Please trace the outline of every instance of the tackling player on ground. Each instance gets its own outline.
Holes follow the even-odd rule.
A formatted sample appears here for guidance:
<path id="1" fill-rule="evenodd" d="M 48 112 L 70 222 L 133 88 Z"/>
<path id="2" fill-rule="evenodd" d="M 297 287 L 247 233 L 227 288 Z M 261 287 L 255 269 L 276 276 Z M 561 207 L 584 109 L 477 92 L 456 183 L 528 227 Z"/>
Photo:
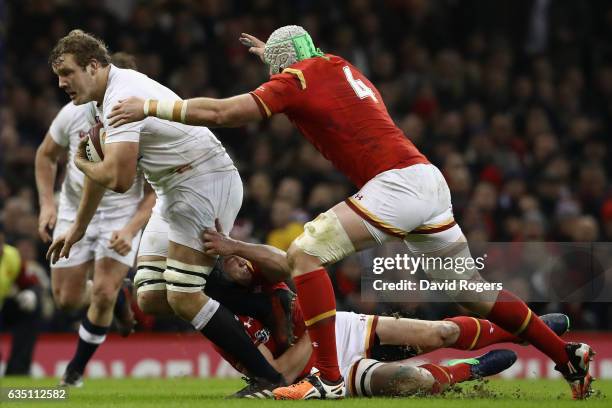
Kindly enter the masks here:
<path id="1" fill-rule="evenodd" d="M 452 384 L 497 374 L 511 366 L 516 358 L 515 352 L 507 350 L 494 350 L 476 358 L 455 361 L 447 366 L 432 364 L 413 365 L 403 360 L 442 348 L 451 348 L 463 350 L 476 350 L 495 344 L 507 342 L 522 343 L 521 339 L 487 320 L 464 316 L 449 318 L 442 321 L 430 321 L 358 314 L 338 311 L 335 318 L 336 346 L 340 370 L 347 382 L 347 394 L 351 396 L 404 396 L 416 393 L 439 393 Z M 259 286 L 263 286 L 263 293 L 270 287 L 292 293 L 284 283 L 270 284 L 267 276 L 274 278 L 289 269 L 284 252 L 268 245 L 252 244 L 232 239 L 224 235 L 217 225 L 217 231 L 209 230 L 203 234 L 207 254 L 223 256 L 223 274 L 243 286 L 260 291 Z M 276 368 L 290 383 L 307 375 L 317 366 L 298 302 L 292 309 L 290 319 L 295 340 L 291 348 L 276 341 L 274 328 L 268 327 L 249 314 L 240 318 L 252 339 Z M 550 314 L 542 317 L 546 324 L 560 336 L 569 330 L 569 318 L 562 314 Z M 299 387 L 287 387 L 288 393 L 277 397 L 293 399 L 292 391 L 300 393 Z M 250 394 L 250 398 L 265 398 L 270 395 L 264 390 Z M 233 356 L 221 353 L 239 371 L 240 365 Z M 245 303 L 250 300 L 245 296 Z"/>
<path id="2" fill-rule="evenodd" d="M 435 322 L 410 319 L 363 315 L 347 312 L 338 312 L 336 321 L 337 349 L 340 369 L 348 381 L 348 393 L 352 396 L 405 396 L 416 392 L 436 393 L 455 383 L 496 374 L 514 364 L 517 355 L 508 350 L 495 350 L 477 358 L 458 361 L 448 367 L 425 363 L 419 367 L 401 361 L 443 347 L 449 347 L 464 350 L 476 350 L 496 343 L 521 341 L 489 321 L 462 316 Z M 251 339 L 273 366 L 290 382 L 310 374 L 317 364 L 296 296 L 285 283 L 269 282 L 290 269 L 284 252 L 268 245 L 250 244 L 225 237 L 217 220 L 217 231 L 209 230 L 203 234 L 207 254 L 222 256 L 210 277 L 205 292 L 226 305 L 239 317 Z M 135 278 L 139 306 L 147 313 L 160 316 L 167 315 L 172 311 L 163 295 L 163 276 L 148 276 L 139 270 Z M 167 251 L 168 225 L 155 210 L 143 237 L 139 252 L 154 256 L 163 256 Z M 233 395 L 244 398 L 272 398 L 272 390 L 260 388 L 248 377 L 248 385 Z M 564 315 L 546 315 L 546 321 L 560 334 L 567 332 L 569 321 Z M 248 375 L 238 358 L 216 347 L 225 359 L 238 370 Z M 280 299 L 283 303 L 282 308 L 277 307 Z M 268 309 L 267 314 L 259 311 Z"/>
<path id="3" fill-rule="evenodd" d="M 240 40 L 269 66 L 271 79 L 252 92 L 224 99 L 198 98 L 187 100 L 129 98 L 118 103 L 109 117 L 111 124 L 121 125 L 153 116 L 194 125 L 232 127 L 263 120 L 275 114 L 284 113 L 310 142 L 360 189 L 358 193 L 306 224 L 302 235 L 293 242 L 287 255 L 310 337 L 317 346 L 317 359 L 321 375 L 306 378 L 300 387 L 302 397 L 316 392 L 318 398 L 343 398 L 345 391 L 344 382 L 339 369 L 335 347 L 335 300 L 332 285 L 324 267 L 356 251 L 392 240 L 404 240 L 412 253 L 435 257 L 471 257 L 465 237 L 453 217 L 450 192 L 443 176 L 412 143 L 393 122 L 377 89 L 362 73 L 341 57 L 323 53 L 315 47 L 308 33 L 298 25 L 278 28 L 265 43 L 245 34 Z M 517 334 L 551 358 L 570 385 L 574 398 L 585 398 L 590 392 L 589 360 L 594 353 L 587 344 L 563 342 L 520 298 L 505 290 L 485 292 L 461 299 L 455 291 L 448 294 L 474 312 L 486 317 L 509 332 Z M 463 279 L 483 281 L 475 267 L 461 275 L 443 270 L 428 270 L 429 278 L 434 280 Z M 288 389 L 277 389 L 275 394 L 288 396 Z M 300 396 L 293 390 L 291 396 Z"/>

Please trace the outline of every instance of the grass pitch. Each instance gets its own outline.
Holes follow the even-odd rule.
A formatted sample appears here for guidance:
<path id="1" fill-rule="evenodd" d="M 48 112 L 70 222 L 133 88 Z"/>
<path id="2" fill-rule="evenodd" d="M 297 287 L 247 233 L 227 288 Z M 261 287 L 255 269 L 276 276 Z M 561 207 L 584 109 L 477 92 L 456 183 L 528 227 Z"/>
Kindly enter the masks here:
<path id="1" fill-rule="evenodd" d="M 493 380 L 486 382 L 468 382 L 442 396 L 424 397 L 361 399 L 348 399 L 340 401 L 315 401 L 229 400 L 224 398 L 243 386 L 241 380 L 229 379 L 205 379 L 179 378 L 177 379 L 91 379 L 86 381 L 83 389 L 70 389 L 67 401 L 49 402 L 42 401 L 14 402 L 1 401 L 1 406 L 32 407 L 123 407 L 252 407 L 262 408 L 282 405 L 286 407 L 291 405 L 325 407 L 370 407 L 384 404 L 384 408 L 405 407 L 415 408 L 446 407 L 452 408 L 527 407 L 545 407 L 552 406 L 556 408 L 571 407 L 612 407 L 612 380 L 594 382 L 595 395 L 587 401 L 571 401 L 569 387 L 561 380 Z M 58 383 L 56 379 L 35 380 L 28 378 L 0 378 L 0 386 L 4 388 L 20 388 L 53 387 Z"/>

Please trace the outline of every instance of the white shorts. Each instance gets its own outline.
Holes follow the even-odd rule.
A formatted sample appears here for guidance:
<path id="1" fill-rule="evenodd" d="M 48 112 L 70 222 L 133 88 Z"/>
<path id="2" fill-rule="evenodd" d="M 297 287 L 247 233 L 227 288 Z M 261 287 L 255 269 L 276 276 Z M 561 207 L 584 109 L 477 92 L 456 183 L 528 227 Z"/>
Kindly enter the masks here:
<path id="1" fill-rule="evenodd" d="M 428 252 L 427 243 L 438 240 L 443 247 L 444 243 L 455 242 L 462 234 L 453 217 L 450 190 L 441 172 L 432 164 L 417 164 L 404 168 L 385 171 L 366 183 L 359 192 L 346 200 L 346 204 L 363 218 L 365 226 L 379 244 L 392 240 L 404 240 L 410 249 L 419 252 Z"/>
<path id="2" fill-rule="evenodd" d="M 335 324 L 336 332 L 336 348 L 338 355 L 338 362 L 341 374 L 348 381 L 351 369 L 355 363 L 364 358 L 369 358 L 369 354 L 375 338 L 375 333 L 378 316 L 359 314 L 351 312 L 337 312 Z"/>
<path id="3" fill-rule="evenodd" d="M 169 225 L 168 240 L 194 249 L 203 252 L 203 242 L 201 236 L 205 228 L 215 228 L 215 218 L 219 218 L 223 230 L 229 233 L 242 204 L 243 191 L 242 182 L 237 170 L 196 175 L 173 188 L 164 195 L 164 205 L 161 212 Z"/>
<path id="4" fill-rule="evenodd" d="M 167 258 L 168 254 L 168 235 L 169 227 L 168 222 L 158 210 L 157 203 L 143 232 L 137 257 L 146 256 L 157 256 Z"/>
<path id="5" fill-rule="evenodd" d="M 124 256 L 109 248 L 111 236 L 113 232 L 121 229 L 130 221 L 133 214 L 128 216 L 114 217 L 110 212 L 98 212 L 93 218 L 88 226 L 84 236 L 80 241 L 73 245 L 70 251 L 69 258 L 62 258 L 50 267 L 55 268 L 63 268 L 76 266 L 92 260 L 98 260 L 104 258 L 111 258 L 129 267 L 133 267 L 140 240 L 140 230 L 133 238 L 130 252 Z M 54 239 L 65 232 L 71 227 L 73 220 L 64 218 L 60 214 L 53 233 Z"/>

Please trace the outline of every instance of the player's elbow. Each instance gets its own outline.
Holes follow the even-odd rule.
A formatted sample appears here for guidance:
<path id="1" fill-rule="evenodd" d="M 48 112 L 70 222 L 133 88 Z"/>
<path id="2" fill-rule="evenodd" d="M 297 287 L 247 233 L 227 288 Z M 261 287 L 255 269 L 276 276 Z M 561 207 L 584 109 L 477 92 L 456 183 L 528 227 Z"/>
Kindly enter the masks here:
<path id="1" fill-rule="evenodd" d="M 43 151 L 42 151 L 40 146 L 39 146 L 36 152 L 34 161 L 35 169 L 38 171 L 42 165 L 46 162 Z"/>
<path id="2" fill-rule="evenodd" d="M 287 260 L 286 257 L 277 257 L 275 259 L 276 263 L 275 274 L 273 275 L 271 280 L 279 281 L 283 281 L 291 278 L 291 269 Z"/>
<path id="3" fill-rule="evenodd" d="M 129 183 L 120 181 L 115 184 L 114 188 L 110 188 L 115 192 L 120 193 L 122 194 L 127 192 L 131 187 L 132 183 Z"/>
<path id="4" fill-rule="evenodd" d="M 224 127 L 226 119 L 225 115 L 218 106 L 213 106 L 211 107 L 207 107 L 203 109 L 195 109 L 189 112 L 186 119 L 186 123 L 193 125 L 200 125 L 210 127 Z"/>
<path id="5" fill-rule="evenodd" d="M 234 106 L 227 100 L 217 100 L 208 112 L 206 112 L 207 117 L 201 119 L 202 122 L 209 123 L 209 127 L 233 127 L 241 125 L 239 116 L 236 111 L 236 107 Z"/>
<path id="6" fill-rule="evenodd" d="M 49 164 L 53 164 L 57 162 L 57 157 L 52 154 L 42 143 L 36 150 L 35 159 L 35 166 L 39 166 L 46 163 Z"/>
<path id="7" fill-rule="evenodd" d="M 230 118 L 227 112 L 226 112 L 222 109 L 217 109 L 212 112 L 211 113 L 211 118 L 212 126 L 215 127 L 226 127 L 231 126 L 230 119 Z"/>
<path id="8" fill-rule="evenodd" d="M 113 191 L 122 194 L 127 192 L 131 187 L 133 183 L 133 177 L 131 178 L 118 175 L 120 176 L 114 177 L 108 188 Z"/>
<path id="9" fill-rule="evenodd" d="M 35 155 L 35 164 L 37 164 L 43 159 L 44 155 L 44 151 L 42 145 L 40 145 L 37 149 Z"/>
<path id="10" fill-rule="evenodd" d="M 116 156 L 107 155 L 105 159 L 106 163 L 104 169 L 101 173 L 105 174 L 105 178 L 104 182 L 101 182 L 106 188 L 118 193 L 122 194 L 128 191 L 131 187 L 134 181 L 136 174 L 136 164 L 130 165 L 129 159 L 122 160 L 118 160 Z"/>

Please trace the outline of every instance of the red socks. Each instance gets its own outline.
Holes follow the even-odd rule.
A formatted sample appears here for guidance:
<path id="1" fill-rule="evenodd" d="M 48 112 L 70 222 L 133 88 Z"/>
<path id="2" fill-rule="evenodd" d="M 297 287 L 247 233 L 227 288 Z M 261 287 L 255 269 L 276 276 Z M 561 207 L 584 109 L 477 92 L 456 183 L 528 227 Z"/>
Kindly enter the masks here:
<path id="1" fill-rule="evenodd" d="M 313 347 L 317 357 L 317 367 L 320 371 L 322 378 L 331 382 L 335 382 L 341 378 L 337 358 L 335 334 L 335 320 L 336 308 L 335 297 L 331 281 L 325 269 L 321 268 L 294 278 L 299 302 Z"/>
<path id="2" fill-rule="evenodd" d="M 496 302 L 488 315 L 488 319 L 502 327 L 511 333 L 525 340 L 552 359 L 556 364 L 563 364 L 567 363 L 569 359 L 565 350 L 566 343 L 549 328 L 538 316 L 534 314 L 522 300 L 510 292 L 503 290 L 499 292 Z"/>
<path id="3" fill-rule="evenodd" d="M 465 363 L 461 363 L 451 366 L 443 366 L 432 364 L 426 364 L 418 366 L 430 372 L 436 381 L 430 391 L 434 394 L 442 392 L 449 386 L 459 382 L 465 381 L 471 379 L 471 374 L 470 365 Z"/>
<path id="4" fill-rule="evenodd" d="M 459 326 L 460 333 L 455 343 L 450 347 L 463 350 L 474 350 L 482 348 L 492 344 L 507 342 L 517 342 L 521 339 L 509 333 L 495 324 L 487 320 L 464 316 L 460 316 L 446 319 L 444 320 L 451 321 Z"/>

